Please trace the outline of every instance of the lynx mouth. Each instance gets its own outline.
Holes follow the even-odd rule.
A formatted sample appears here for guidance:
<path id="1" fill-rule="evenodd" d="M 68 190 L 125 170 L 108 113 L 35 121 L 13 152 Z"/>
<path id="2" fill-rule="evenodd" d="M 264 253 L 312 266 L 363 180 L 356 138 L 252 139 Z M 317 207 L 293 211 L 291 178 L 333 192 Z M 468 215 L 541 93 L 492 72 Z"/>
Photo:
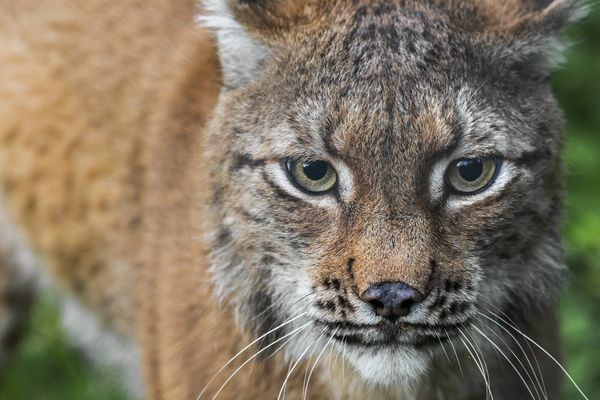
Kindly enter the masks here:
<path id="1" fill-rule="evenodd" d="M 336 341 L 349 346 L 376 348 L 399 346 L 413 347 L 419 349 L 439 346 L 459 335 L 461 328 L 466 328 L 471 321 L 468 319 L 460 323 L 448 324 L 425 324 L 401 322 L 390 322 L 386 321 L 376 324 L 358 324 L 346 321 L 342 322 L 333 322 L 321 320 L 314 320 L 315 324 L 323 329 L 325 335 L 330 336 Z"/>

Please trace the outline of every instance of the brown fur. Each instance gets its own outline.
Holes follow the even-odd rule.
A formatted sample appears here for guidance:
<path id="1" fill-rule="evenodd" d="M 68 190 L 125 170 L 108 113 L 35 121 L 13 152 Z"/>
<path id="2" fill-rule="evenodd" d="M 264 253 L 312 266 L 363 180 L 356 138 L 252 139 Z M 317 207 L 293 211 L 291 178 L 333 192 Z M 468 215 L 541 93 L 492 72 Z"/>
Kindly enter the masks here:
<path id="1" fill-rule="evenodd" d="M 88 304 L 124 330 L 130 330 L 133 317 L 129 287 L 136 281 L 130 276 L 130 269 L 119 264 L 131 264 L 132 249 L 139 247 L 143 171 L 142 156 L 146 150 L 145 138 L 156 99 L 160 96 L 158 79 L 164 79 L 167 55 L 171 53 L 173 44 L 164 37 L 186 34 L 181 23 L 191 10 L 190 2 L 160 7 L 139 2 L 130 2 L 117 5 L 111 2 L 8 2 L 3 2 L 0 29 L 3 45 L 0 51 L 2 61 L 0 94 L 4 100 L 0 106 L 0 155 L 2 174 L 1 180 L 7 210 L 38 256 L 65 288 L 83 297 Z M 146 32 L 141 41 L 139 32 Z"/>
<path id="2" fill-rule="evenodd" d="M 11 222 L 60 288 L 77 297 L 120 334 L 135 337 L 142 354 L 147 399 L 193 399 L 207 386 L 209 399 L 252 352 L 230 364 L 213 382 L 210 378 L 256 335 L 242 323 L 253 316 L 239 317 L 234 293 L 225 301 L 215 300 L 211 253 L 215 250 L 205 236 L 215 233 L 202 224 L 244 211 L 241 200 L 230 200 L 238 194 L 229 177 L 233 150 L 248 149 L 231 137 L 232 128 L 257 129 L 250 99 L 260 98 L 259 87 L 284 79 L 299 80 L 281 99 L 310 90 L 312 81 L 292 68 L 300 64 L 270 66 L 258 86 L 239 90 L 222 82 L 221 69 L 211 36 L 194 24 L 194 0 L 113 1 L 43 0 L 0 1 L 0 182 L 3 206 Z M 317 234 L 309 253 L 323 255 L 307 271 L 315 288 L 337 281 L 352 299 L 376 282 L 402 281 L 426 294 L 445 283 L 435 275 L 436 262 L 457 281 L 474 279 L 464 262 L 474 249 L 457 245 L 478 234 L 483 220 L 500 216 L 502 210 L 482 206 L 465 217 L 459 230 L 455 225 L 439 226 L 426 208 L 414 200 L 426 189 L 411 183 L 395 199 L 396 210 L 389 207 L 384 189 L 368 173 L 355 175 L 353 201 L 360 205 L 343 216 L 324 213 L 317 218 L 287 216 L 289 224 Z M 277 60 L 307 60 L 312 52 L 340 50 L 324 42 L 311 42 L 323 32 L 330 33 L 351 17 L 344 1 L 231 2 L 234 13 L 255 39 L 269 46 Z M 465 8 L 481 17 L 468 28 L 478 40 L 497 40 L 519 34 L 537 21 L 547 21 L 548 10 L 542 16 L 525 1 L 510 2 L 443 2 L 459 14 Z M 337 113 L 347 115 L 330 137 L 335 151 L 347 155 L 348 164 L 359 172 L 389 111 L 378 107 L 352 113 L 341 100 Z M 310 386 L 310 399 L 401 398 L 402 390 L 371 388 L 333 356 L 325 355 Z M 290 363 L 280 357 L 258 359 L 227 386 L 218 399 L 276 399 Z M 452 121 L 457 117 L 438 104 L 429 103 L 406 124 L 413 137 L 408 151 L 427 159 L 453 144 Z M 438 360 L 418 399 L 438 399 L 437 389 L 453 391 L 466 385 L 447 375 L 452 367 Z M 531 324 L 549 323 L 546 333 L 528 332 L 544 344 L 556 346 L 556 323 L 547 307 Z M 301 362 L 287 387 L 287 398 L 301 399 L 305 369 L 311 360 Z M 503 398 L 510 398 L 516 381 L 514 374 L 497 375 Z M 272 143 L 267 136 L 251 156 L 270 162 Z M 484 394 L 481 381 L 455 394 L 460 399 Z M 251 234 L 239 247 L 249 255 L 263 244 Z M 4 285 L 13 269 L 0 269 L 0 291 L 8 291 Z M 558 382 L 556 368 L 543 365 L 548 381 Z M 251 223 L 239 217 L 235 228 L 252 233 Z M 429 6 L 408 2 L 430 19 Z M 259 105 L 267 109 L 278 107 L 276 96 Z M 234 126 L 227 113 L 248 118 Z M 555 116 L 555 104 L 550 100 L 542 105 Z M 408 156 L 400 171 L 410 171 L 413 162 Z M 215 203 L 232 206 L 225 212 L 211 208 Z M 267 284 L 249 279 L 259 293 Z M 382 93 L 369 92 L 372 106 Z M 321 227 L 323 219 L 330 221 L 331 231 Z M 13 250 L 0 247 L 4 259 Z M 220 203 L 218 187 L 226 194 Z M 215 109 L 222 89 L 220 108 Z"/>

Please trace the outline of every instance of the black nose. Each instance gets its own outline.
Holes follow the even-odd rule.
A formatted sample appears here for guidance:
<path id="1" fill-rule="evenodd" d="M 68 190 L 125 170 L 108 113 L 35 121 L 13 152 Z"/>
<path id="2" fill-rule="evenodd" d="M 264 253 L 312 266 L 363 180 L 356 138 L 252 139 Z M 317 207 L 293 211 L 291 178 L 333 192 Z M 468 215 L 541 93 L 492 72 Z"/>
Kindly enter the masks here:
<path id="1" fill-rule="evenodd" d="M 385 282 L 371 285 L 362 293 L 360 297 L 363 301 L 371 304 L 374 308 L 376 313 L 384 318 L 393 319 L 399 317 L 408 315 L 412 306 L 423 301 L 424 295 L 419 291 L 402 282 Z"/>

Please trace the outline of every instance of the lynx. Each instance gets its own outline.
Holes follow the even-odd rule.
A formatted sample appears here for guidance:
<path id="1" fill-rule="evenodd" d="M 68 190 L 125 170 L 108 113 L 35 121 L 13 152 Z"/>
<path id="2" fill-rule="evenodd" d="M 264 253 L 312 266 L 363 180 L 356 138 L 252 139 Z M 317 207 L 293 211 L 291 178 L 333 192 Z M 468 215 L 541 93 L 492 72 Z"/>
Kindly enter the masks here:
<path id="1" fill-rule="evenodd" d="M 119 367 L 133 396 L 151 399 L 527 399 L 559 399 L 562 374 L 554 304 L 567 276 L 560 240 L 562 115 L 550 88 L 549 77 L 562 58 L 561 31 L 584 15 L 584 4 L 574 0 L 385 0 L 149 0 L 0 0 L 0 308 L 0 332 L 4 353 L 14 342 L 36 292 L 54 293 L 73 342 L 98 362 Z"/>

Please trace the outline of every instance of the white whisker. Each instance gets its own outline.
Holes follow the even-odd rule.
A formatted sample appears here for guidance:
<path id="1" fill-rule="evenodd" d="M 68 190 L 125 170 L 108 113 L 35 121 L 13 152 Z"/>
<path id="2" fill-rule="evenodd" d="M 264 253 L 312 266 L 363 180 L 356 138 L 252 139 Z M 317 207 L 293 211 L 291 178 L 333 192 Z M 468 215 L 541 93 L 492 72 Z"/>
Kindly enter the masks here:
<path id="1" fill-rule="evenodd" d="M 303 380 L 302 391 L 304 397 L 304 392 L 307 385 L 308 375 L 310 365 L 313 359 L 313 355 L 312 352 L 306 364 L 305 369 L 304 378 Z"/>
<path id="2" fill-rule="evenodd" d="M 450 366 L 452 363 L 447 352 L 443 343 L 438 333 L 436 331 L 435 334 L 441 346 L 447 360 Z"/>
<path id="3" fill-rule="evenodd" d="M 318 335 L 306 348 L 300 355 L 296 361 L 289 370 L 285 378 L 278 395 L 277 400 L 281 400 L 285 398 L 285 392 L 287 383 L 297 365 L 301 362 L 303 358 L 306 354 L 312 347 L 317 345 L 320 338 Z"/>
<path id="4" fill-rule="evenodd" d="M 531 346 L 529 342 L 525 342 L 530 352 L 534 359 L 536 366 L 538 374 L 537 375 L 534 371 L 534 375 L 543 392 L 544 398 L 547 399 L 548 397 L 547 391 L 545 383 L 543 374 L 536 355 Z M 533 367 L 528 356 L 518 340 L 505 328 L 501 325 L 499 325 L 502 329 L 506 331 L 517 344 L 525 356 L 533 372 Z M 516 323 L 505 313 L 496 306 L 491 306 L 493 307 L 504 315 L 513 326 L 516 326 Z M 511 325 L 504 321 L 507 325 Z M 492 321 L 497 324 L 499 324 L 495 321 Z"/>
<path id="5" fill-rule="evenodd" d="M 212 400 L 215 400 L 229 382 L 241 369 L 259 355 L 275 344 L 291 335 L 299 334 L 303 330 L 307 327 L 313 323 L 309 322 L 278 339 L 254 354 L 235 370 L 222 385 L 213 397 Z"/>
<path id="6" fill-rule="evenodd" d="M 535 397 L 529 386 L 522 375 L 511 360 L 508 357 L 488 336 L 483 333 L 480 329 L 473 325 L 473 328 L 479 333 L 495 348 L 502 355 L 515 371 L 525 386 L 531 397 L 531 398 L 535 400 Z"/>
<path id="7" fill-rule="evenodd" d="M 245 322 L 246 325 L 250 325 L 259 318 L 266 314 L 267 314 L 267 317 L 273 314 L 277 310 L 279 309 L 281 305 L 275 302 L 268 307 L 257 315 Z M 285 310 L 281 311 L 281 315 L 286 315 L 289 311 L 291 309 L 299 303 L 305 300 L 316 291 L 312 290 L 306 294 L 290 305 Z M 293 317 L 299 313 L 305 310 L 303 309 L 300 311 L 292 314 L 288 319 Z"/>
<path id="8" fill-rule="evenodd" d="M 276 356 L 278 352 L 282 350 L 288 343 L 292 341 L 295 337 L 290 337 L 274 350 L 266 359 L 267 360 L 268 360 Z"/>
<path id="9" fill-rule="evenodd" d="M 246 346 L 231 358 L 229 360 L 226 364 L 222 366 L 216 374 L 208 381 L 203 389 L 200 393 L 196 398 L 196 400 L 199 400 L 217 376 L 222 372 L 240 355 L 245 351 L 251 347 L 270 334 L 284 327 L 290 323 L 308 314 L 308 311 L 301 314 L 291 318 L 274 328 L 262 335 L 258 338 Z"/>
<path id="10" fill-rule="evenodd" d="M 476 353 L 480 355 L 480 359 L 485 371 L 488 381 L 490 388 L 490 394 L 493 400 L 493 394 L 491 391 L 491 378 L 487 364 L 487 363 L 484 357 L 484 354 L 479 345 L 477 341 L 471 334 L 468 330 L 467 333 L 472 340 L 472 341 L 474 345 Z"/>
<path id="11" fill-rule="evenodd" d="M 329 379 L 331 382 L 332 377 L 331 366 L 332 358 L 334 347 L 335 346 L 331 346 L 331 349 L 329 353 L 328 360 L 328 367 Z M 336 361 L 337 359 L 337 353 L 336 355 Z"/>
<path id="12" fill-rule="evenodd" d="M 310 380 L 319 360 L 322 356 L 325 351 L 332 341 L 339 328 L 337 328 L 331 335 L 328 341 L 323 348 L 317 357 L 309 373 L 308 378 L 306 382 L 306 386 L 304 387 L 303 392 L 302 399 L 305 400 L 307 397 L 309 388 Z"/>
<path id="13" fill-rule="evenodd" d="M 342 346 L 342 354 L 341 358 L 342 362 L 342 387 L 346 387 L 345 384 L 345 369 L 346 351 L 348 346 L 347 345 L 346 338 L 344 338 Z"/>
<path id="14" fill-rule="evenodd" d="M 474 355 L 470 347 L 466 344 L 471 342 L 468 339 L 461 329 L 459 327 L 459 332 L 463 337 L 461 341 L 467 350 L 481 374 L 483 378 L 486 389 L 486 399 L 491 397 L 493 400 L 493 395 L 483 367 L 479 362 L 479 358 Z"/>
<path id="15" fill-rule="evenodd" d="M 294 339 L 294 336 L 293 336 L 289 338 L 266 359 L 268 359 L 272 357 L 282 348 L 290 342 L 290 341 Z M 256 358 L 252 363 L 250 367 L 250 370 L 248 374 L 248 377 L 250 377 L 253 371 L 256 362 Z M 288 320 L 298 315 L 298 311 L 297 313 L 292 314 L 288 319 Z M 261 347 L 260 343 L 258 346 Z M 265 338 L 263 340 L 267 338 L 265 336 Z M 298 302 L 294 303 L 295 304 Z"/>
<path id="16" fill-rule="evenodd" d="M 542 398 L 547 399 L 547 396 L 541 385 L 539 378 L 533 369 L 533 365 L 529 362 L 528 361 L 529 369 L 525 365 L 520 359 L 518 355 L 513 351 L 511 347 L 501 336 L 488 326 L 481 321 L 482 327 L 485 327 L 491 331 L 502 343 L 505 346 L 518 362 L 527 375 L 535 390 L 538 398 Z M 522 351 L 527 361 L 530 360 L 520 345 L 520 343 L 504 328 L 501 325 L 500 328 L 504 329 L 515 341 Z"/>
<path id="17" fill-rule="evenodd" d="M 584 399 L 589 400 L 588 398 L 580 388 L 571 376 L 557 359 L 553 356 L 545 349 L 535 341 L 515 327 L 511 325 L 508 325 L 520 335 L 521 335 L 545 354 L 557 365 L 568 378 Z M 490 313 L 500 319 L 502 319 L 501 317 L 490 311 Z M 505 323 L 507 322 L 503 320 Z"/>
<path id="18" fill-rule="evenodd" d="M 456 348 L 451 338 L 449 341 L 454 353 L 455 357 L 457 361 L 458 366 L 461 373 L 461 376 L 465 376 L 464 375 L 460 361 Z M 448 335 L 448 334 L 445 328 L 444 327 L 444 331 L 446 335 L 447 337 Z"/>

